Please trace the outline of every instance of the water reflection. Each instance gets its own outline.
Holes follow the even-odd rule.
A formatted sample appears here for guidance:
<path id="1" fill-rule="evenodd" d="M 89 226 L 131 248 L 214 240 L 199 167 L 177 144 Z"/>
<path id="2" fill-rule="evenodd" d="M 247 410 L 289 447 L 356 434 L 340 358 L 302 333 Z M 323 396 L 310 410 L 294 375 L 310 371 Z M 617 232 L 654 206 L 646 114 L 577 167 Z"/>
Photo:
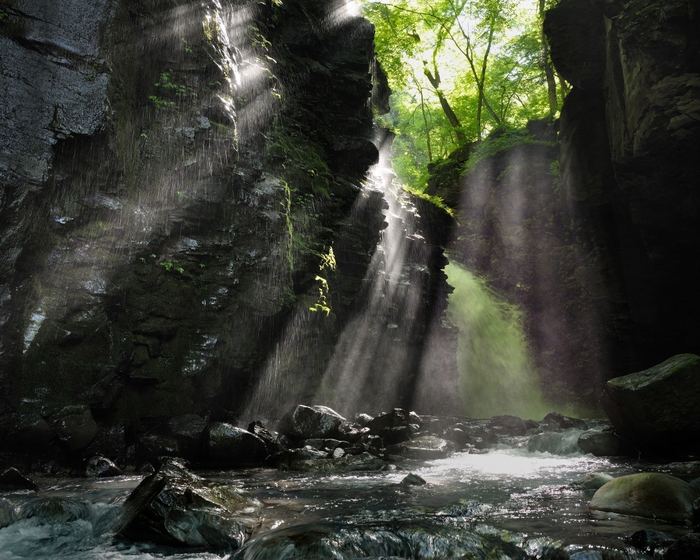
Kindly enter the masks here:
<path id="1" fill-rule="evenodd" d="M 616 551 L 615 558 L 648 559 L 653 557 L 629 547 L 624 538 L 641 529 L 653 529 L 677 538 L 690 531 L 690 527 L 618 515 L 593 516 L 586 511 L 592 494 L 571 484 L 591 472 L 604 472 L 618 476 L 641 470 L 662 470 L 684 476 L 683 465 L 651 465 L 583 455 L 563 457 L 549 453 L 528 452 L 522 447 L 477 454 L 459 453 L 449 458 L 425 463 L 406 461 L 381 472 L 321 475 L 264 469 L 199 473 L 205 477 L 242 486 L 263 502 L 263 517 L 257 537 L 238 552 L 205 553 L 161 548 L 150 544 L 115 540 L 112 528 L 121 504 L 141 478 L 134 476 L 102 480 L 43 480 L 41 485 L 48 489 L 36 494 L 6 494 L 0 501 L 0 507 L 16 511 L 18 517 L 0 530 L 0 554 L 1 558 L 144 559 L 169 557 L 173 560 L 227 558 L 253 559 L 268 558 L 430 558 L 479 557 L 484 548 L 494 546 L 509 558 L 551 558 L 547 550 L 562 549 L 574 560 L 602 558 L 603 551 Z M 38 516 L 24 519 L 21 512 L 38 510 L 46 500 L 63 500 L 69 505 L 79 505 L 70 521 Z M 400 481 L 411 471 L 428 481 L 424 486 L 403 486 Z"/>

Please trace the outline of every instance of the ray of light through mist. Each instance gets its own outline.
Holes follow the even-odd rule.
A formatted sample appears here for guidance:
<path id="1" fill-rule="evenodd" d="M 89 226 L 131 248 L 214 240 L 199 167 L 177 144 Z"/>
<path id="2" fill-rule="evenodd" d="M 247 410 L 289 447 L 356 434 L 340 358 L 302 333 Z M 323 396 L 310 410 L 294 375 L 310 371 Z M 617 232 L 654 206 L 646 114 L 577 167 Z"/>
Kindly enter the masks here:
<path id="1" fill-rule="evenodd" d="M 516 308 L 501 299 L 479 278 L 456 264 L 451 264 L 446 267 L 449 283 L 455 288 L 449 299 L 448 316 L 450 321 L 459 328 L 457 359 L 459 375 L 459 384 L 466 414 L 475 417 L 488 417 L 498 414 L 511 414 L 523 417 L 541 418 L 547 411 L 542 400 L 538 377 L 532 365 L 524 333 L 520 313 Z"/>

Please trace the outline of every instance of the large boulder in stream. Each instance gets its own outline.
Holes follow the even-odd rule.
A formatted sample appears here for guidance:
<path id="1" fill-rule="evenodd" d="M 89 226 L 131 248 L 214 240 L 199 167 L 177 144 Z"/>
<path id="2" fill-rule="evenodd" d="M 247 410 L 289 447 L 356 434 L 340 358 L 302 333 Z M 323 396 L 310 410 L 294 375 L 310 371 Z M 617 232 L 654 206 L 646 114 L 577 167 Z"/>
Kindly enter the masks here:
<path id="1" fill-rule="evenodd" d="M 616 513 L 675 522 L 686 522 L 692 520 L 694 513 L 693 503 L 700 497 L 700 491 L 684 481 L 673 476 L 661 473 L 639 473 L 613 479 L 599 488 L 592 498 L 589 506 L 591 510 Z"/>
<path id="2" fill-rule="evenodd" d="M 681 353 L 652 368 L 609 380 L 603 392 L 602 404 L 619 435 L 629 440 L 642 452 L 660 455 L 695 454 L 700 453 L 700 356 Z"/>
<path id="3" fill-rule="evenodd" d="M 206 428 L 204 436 L 204 456 L 206 463 L 230 467 L 249 466 L 261 466 L 270 454 L 264 440 L 258 436 L 244 429 L 222 422 L 213 422 Z"/>
<path id="4" fill-rule="evenodd" d="M 116 534 L 135 541 L 147 541 L 166 546 L 182 546 L 219 549 L 236 549 L 245 542 L 259 522 L 260 502 L 246 492 L 233 486 L 210 483 L 188 471 L 180 462 L 174 459 L 167 459 L 156 472 L 145 478 L 127 499 L 123 506 Z"/>
<path id="5" fill-rule="evenodd" d="M 280 433 L 294 440 L 317 438 L 331 438 L 339 435 L 341 425 L 346 424 L 346 419 L 332 409 L 328 407 L 317 405 L 311 406 L 301 405 L 297 405 L 284 416 L 280 421 L 278 429 Z"/>

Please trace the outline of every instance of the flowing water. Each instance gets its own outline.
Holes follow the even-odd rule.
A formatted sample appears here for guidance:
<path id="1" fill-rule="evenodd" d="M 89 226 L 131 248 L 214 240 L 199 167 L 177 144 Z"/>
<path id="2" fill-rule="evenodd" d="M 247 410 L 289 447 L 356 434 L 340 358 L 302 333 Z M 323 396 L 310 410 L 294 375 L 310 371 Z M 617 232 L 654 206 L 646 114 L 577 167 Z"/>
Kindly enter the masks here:
<path id="1" fill-rule="evenodd" d="M 691 528 L 652 520 L 607 514 L 594 516 L 586 511 L 592 493 L 570 485 L 590 472 L 604 472 L 617 476 L 645 470 L 659 470 L 692 479 L 692 475 L 683 472 L 683 465 L 653 465 L 568 453 L 572 446 L 559 448 L 560 454 L 526 452 L 522 440 L 514 440 L 514 446 L 479 454 L 458 453 L 445 460 L 409 463 L 382 472 L 324 475 L 263 469 L 199 473 L 211 478 L 244 487 L 263 502 L 263 519 L 257 534 L 238 551 L 212 552 L 172 549 L 118 539 L 113 532 L 121 504 L 142 478 L 133 476 L 97 480 L 77 479 L 41 479 L 42 492 L 4 494 L 0 499 L 0 554 L 2 560 L 65 558 L 80 560 L 170 558 L 174 560 L 227 558 L 241 560 L 300 558 L 527 558 L 554 559 L 553 550 L 564 549 L 572 560 L 654 559 L 653 553 L 635 549 L 623 540 L 639 529 L 653 529 L 677 539 Z M 410 471 L 427 481 L 423 486 L 405 486 L 400 483 Z M 570 440 L 574 442 L 579 433 L 572 430 Z"/>

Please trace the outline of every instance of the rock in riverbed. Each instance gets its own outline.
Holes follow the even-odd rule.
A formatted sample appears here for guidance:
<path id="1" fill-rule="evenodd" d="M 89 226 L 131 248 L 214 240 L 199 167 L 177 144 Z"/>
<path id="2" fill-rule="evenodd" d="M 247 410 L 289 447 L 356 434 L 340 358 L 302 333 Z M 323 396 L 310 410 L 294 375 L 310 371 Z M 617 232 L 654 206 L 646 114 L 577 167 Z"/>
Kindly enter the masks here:
<path id="1" fill-rule="evenodd" d="M 593 510 L 616 513 L 675 522 L 686 522 L 692 520 L 694 513 L 693 503 L 700 497 L 700 491 L 683 481 L 670 475 L 659 473 L 639 473 L 614 479 L 600 487 L 591 500 L 589 508 Z"/>
<path id="2" fill-rule="evenodd" d="M 652 368 L 609 380 L 604 390 L 602 404 L 618 434 L 629 440 L 644 453 L 662 455 L 694 454 L 700 451 L 700 356 L 692 354 L 683 354 L 675 356 Z"/>
<path id="3" fill-rule="evenodd" d="M 181 546 L 221 549 L 236 549 L 245 542 L 259 522 L 258 511 L 262 504 L 246 492 L 233 486 L 213 484 L 189 472 L 182 463 L 174 459 L 167 459 L 156 472 L 144 479 L 124 503 L 117 532 L 121 536 L 137 541 L 148 541 L 167 546 Z"/>

